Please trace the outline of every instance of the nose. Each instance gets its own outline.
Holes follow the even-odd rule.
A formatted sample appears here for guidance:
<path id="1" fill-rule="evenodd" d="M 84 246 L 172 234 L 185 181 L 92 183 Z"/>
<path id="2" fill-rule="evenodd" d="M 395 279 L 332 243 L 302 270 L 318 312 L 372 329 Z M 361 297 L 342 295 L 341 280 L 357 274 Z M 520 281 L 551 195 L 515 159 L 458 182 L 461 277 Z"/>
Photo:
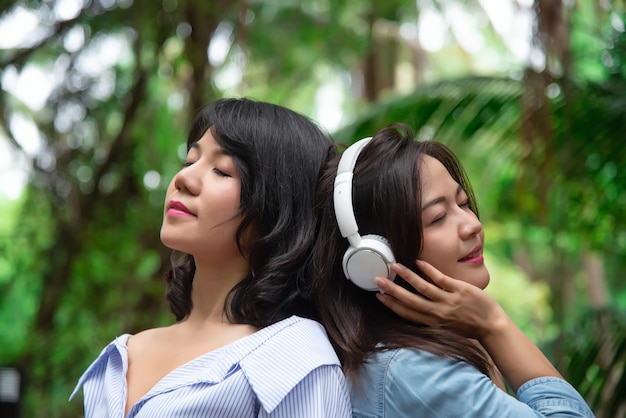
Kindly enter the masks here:
<path id="1" fill-rule="evenodd" d="M 476 214 L 468 210 L 463 212 L 464 214 L 459 226 L 460 230 L 460 236 L 464 239 L 468 239 L 473 237 L 479 234 L 482 230 L 482 225 Z"/>
<path id="2" fill-rule="evenodd" d="M 182 169 L 175 175 L 174 180 L 174 187 L 179 191 L 183 191 L 187 192 L 192 195 L 198 195 L 200 191 L 201 187 L 201 178 L 196 168 L 195 170 L 193 165 Z"/>

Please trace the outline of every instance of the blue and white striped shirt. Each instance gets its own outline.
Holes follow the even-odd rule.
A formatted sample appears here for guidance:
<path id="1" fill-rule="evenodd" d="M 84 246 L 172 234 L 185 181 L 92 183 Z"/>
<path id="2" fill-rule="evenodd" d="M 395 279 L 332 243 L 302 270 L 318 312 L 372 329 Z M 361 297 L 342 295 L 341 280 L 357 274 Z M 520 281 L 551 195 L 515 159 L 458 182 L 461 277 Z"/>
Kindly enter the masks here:
<path id="1" fill-rule="evenodd" d="M 170 372 L 136 403 L 129 412 L 128 417 L 172 418 L 179 417 L 351 417 L 351 407 L 346 383 L 337 357 L 322 326 L 315 321 L 293 316 L 214 351 L 202 355 Z M 83 387 L 85 418 L 106 417 L 124 417 L 126 399 L 127 343 L 129 335 L 125 334 L 108 345 L 81 377 L 70 399 Z"/>

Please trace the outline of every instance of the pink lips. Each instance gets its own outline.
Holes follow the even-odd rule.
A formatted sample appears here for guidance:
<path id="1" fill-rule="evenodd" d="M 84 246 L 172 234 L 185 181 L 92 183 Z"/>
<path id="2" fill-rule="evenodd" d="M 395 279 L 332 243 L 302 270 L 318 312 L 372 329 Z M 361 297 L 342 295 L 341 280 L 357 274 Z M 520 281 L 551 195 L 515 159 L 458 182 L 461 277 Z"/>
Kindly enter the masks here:
<path id="1" fill-rule="evenodd" d="M 196 216 L 181 202 L 173 200 L 169 202 L 168 207 L 166 214 L 169 216 L 187 218 L 195 218 Z"/>
<path id="2" fill-rule="evenodd" d="M 459 262 L 471 264 L 481 264 L 485 261 L 484 260 L 482 253 L 483 248 L 482 245 L 477 245 L 472 251 L 465 256 L 458 260 Z"/>

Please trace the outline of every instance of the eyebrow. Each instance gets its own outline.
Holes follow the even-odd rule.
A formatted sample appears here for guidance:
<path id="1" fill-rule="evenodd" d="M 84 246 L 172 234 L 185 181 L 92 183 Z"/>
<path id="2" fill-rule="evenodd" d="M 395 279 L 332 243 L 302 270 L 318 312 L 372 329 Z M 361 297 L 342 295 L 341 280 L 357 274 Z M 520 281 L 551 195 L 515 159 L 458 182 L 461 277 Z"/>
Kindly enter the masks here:
<path id="1" fill-rule="evenodd" d="M 213 151 L 212 155 L 223 156 L 230 156 L 232 155 L 225 150 L 225 149 L 218 145 L 218 146 L 217 150 Z M 200 151 L 201 151 L 201 146 L 198 141 L 195 141 L 190 144 L 188 151 L 192 149 L 196 149 Z"/>
<path id="2" fill-rule="evenodd" d="M 422 206 L 421 211 L 424 211 L 429 208 L 438 204 L 445 202 L 446 198 L 444 196 L 440 196 L 428 202 Z M 458 186 L 455 195 L 455 197 L 459 195 L 463 190 L 463 189 L 460 184 Z"/>

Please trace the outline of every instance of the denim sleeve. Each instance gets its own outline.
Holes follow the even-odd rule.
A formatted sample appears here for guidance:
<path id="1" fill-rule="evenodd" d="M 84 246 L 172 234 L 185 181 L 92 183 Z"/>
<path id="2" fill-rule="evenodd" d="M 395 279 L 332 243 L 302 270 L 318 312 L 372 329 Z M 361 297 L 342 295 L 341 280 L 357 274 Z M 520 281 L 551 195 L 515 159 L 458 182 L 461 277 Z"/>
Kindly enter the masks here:
<path id="1" fill-rule="evenodd" d="M 555 377 L 542 377 L 528 381 L 518 389 L 517 395 L 519 400 L 527 404 L 544 416 L 549 415 L 563 417 L 586 417 L 593 418 L 594 415 L 580 394 L 566 381 Z"/>
<path id="2" fill-rule="evenodd" d="M 552 379 L 531 384 L 534 380 L 529 382 L 520 389 L 520 399 L 511 396 L 500 389 L 486 376 L 467 363 L 413 349 L 401 349 L 383 353 L 367 366 L 363 375 L 363 387 L 366 391 L 375 390 L 375 394 L 353 396 L 354 417 L 404 417 L 408 416 L 431 417 L 465 417 L 472 418 L 495 417 L 540 417 L 545 416 L 594 417 L 580 395 L 568 384 L 547 388 L 541 386 L 551 386 Z M 554 378 L 560 382 L 567 382 Z"/>

